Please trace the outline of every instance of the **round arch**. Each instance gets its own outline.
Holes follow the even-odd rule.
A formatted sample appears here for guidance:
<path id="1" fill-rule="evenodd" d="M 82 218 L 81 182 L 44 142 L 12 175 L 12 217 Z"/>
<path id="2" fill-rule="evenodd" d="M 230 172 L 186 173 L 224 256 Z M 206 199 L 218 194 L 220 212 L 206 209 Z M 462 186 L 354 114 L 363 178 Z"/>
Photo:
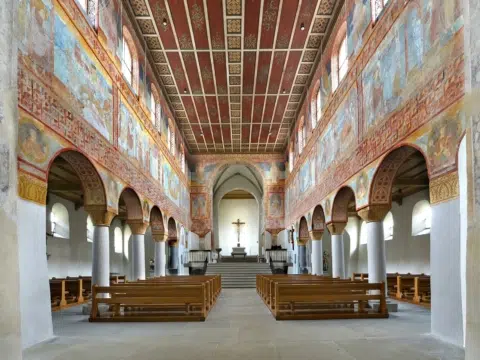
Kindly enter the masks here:
<path id="1" fill-rule="evenodd" d="M 323 208 L 321 205 L 317 205 L 314 209 L 312 217 L 312 230 L 324 230 L 325 226 L 325 216 Z"/>
<path id="2" fill-rule="evenodd" d="M 354 203 L 354 207 L 356 210 L 356 201 L 355 194 L 352 188 L 348 186 L 344 186 L 339 189 L 334 198 L 332 206 L 331 217 L 331 223 L 348 223 L 348 209 L 351 204 L 352 198 Z"/>
<path id="3" fill-rule="evenodd" d="M 150 213 L 150 224 L 152 232 L 152 234 L 164 234 L 165 232 L 165 227 L 164 225 L 162 212 L 158 206 L 154 205 L 151 210 Z"/>
<path id="4" fill-rule="evenodd" d="M 408 144 L 406 145 L 402 145 L 387 153 L 380 163 L 375 172 L 370 186 L 369 199 L 369 205 L 386 205 L 391 206 L 392 198 L 392 190 L 394 181 L 398 171 L 409 158 L 415 154 L 421 154 L 426 165 L 428 177 L 430 178 L 428 160 L 424 153 L 420 149 L 412 145 Z"/>
<path id="5" fill-rule="evenodd" d="M 143 221 L 143 211 L 141 201 L 139 196 L 131 187 L 125 187 L 120 194 L 118 202 L 119 212 L 123 210 L 125 211 L 127 220 L 139 220 Z M 125 207 L 122 209 L 121 207 Z"/>

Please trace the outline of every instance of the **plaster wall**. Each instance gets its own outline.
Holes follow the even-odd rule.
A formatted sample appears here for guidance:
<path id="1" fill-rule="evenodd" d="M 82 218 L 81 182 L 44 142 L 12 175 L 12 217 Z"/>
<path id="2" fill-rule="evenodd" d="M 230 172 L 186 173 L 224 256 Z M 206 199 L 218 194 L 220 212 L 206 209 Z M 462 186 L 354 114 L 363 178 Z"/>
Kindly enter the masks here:
<path id="1" fill-rule="evenodd" d="M 199 250 L 200 248 L 200 239 L 198 235 L 192 232 L 189 232 L 187 236 L 188 242 L 188 246 L 190 250 Z"/>
<path id="2" fill-rule="evenodd" d="M 386 259 L 386 267 L 387 273 L 421 273 L 430 274 L 430 234 L 412 236 L 412 215 L 413 209 L 416 203 L 421 200 L 429 199 L 428 191 L 422 191 L 403 199 L 402 205 L 393 202 L 391 210 L 394 222 L 393 235 L 393 239 L 386 241 L 385 245 Z M 368 263 L 367 244 L 360 244 L 360 237 L 359 235 L 358 256 L 358 263 L 356 267 L 356 272 L 368 272 Z M 359 221 L 359 234 L 360 228 L 362 221 Z"/>
<path id="3" fill-rule="evenodd" d="M 0 249 L 0 272 L 2 276 L 0 283 L 0 342 L 1 356 L 13 360 L 18 360 L 22 358 L 21 320 L 20 316 L 19 263 L 19 236 L 16 221 L 20 218 L 17 213 L 17 154 L 16 150 L 18 126 L 17 96 L 17 62 L 11 60 L 17 58 L 17 38 L 15 34 L 17 27 L 17 17 L 11 14 L 17 14 L 19 2 L 14 0 L 3 0 L 0 9 L 0 228 L 2 232 L 2 245 Z"/>
<path id="4" fill-rule="evenodd" d="M 221 199 L 219 207 L 219 216 L 218 220 L 219 230 L 219 240 L 220 247 L 225 255 L 229 255 L 232 251 L 232 247 L 236 247 L 238 238 L 237 231 L 237 226 L 231 223 L 239 220 L 246 223 L 240 226 L 240 246 L 244 247 L 248 255 L 258 255 L 259 243 L 259 214 L 258 205 L 256 199 Z"/>
<path id="5" fill-rule="evenodd" d="M 463 330 L 462 309 L 460 264 L 460 219 L 459 208 L 460 202 L 458 198 L 456 199 L 432 205 L 432 227 L 431 236 L 432 240 L 430 253 L 432 274 L 431 281 L 432 310 L 431 325 L 432 333 L 443 340 L 459 346 L 463 346 Z"/>
<path id="6" fill-rule="evenodd" d="M 468 223 L 468 183 L 467 160 L 467 142 L 465 137 L 461 142 L 458 154 L 458 164 L 459 186 L 460 224 L 460 267 L 461 285 L 462 307 L 462 317 L 464 338 L 463 345 L 465 347 L 466 336 L 465 338 L 466 330 L 466 325 L 467 319 L 466 315 L 467 307 L 467 285 L 466 281 L 467 259 L 467 245 Z"/>
<path id="7" fill-rule="evenodd" d="M 47 236 L 47 251 L 50 255 L 48 262 L 48 274 L 49 278 L 55 277 L 76 276 L 91 276 L 92 266 L 92 243 L 87 241 L 87 219 L 88 215 L 83 208 L 76 210 L 73 203 L 49 193 L 49 202 L 47 206 L 48 213 L 56 202 L 63 204 L 67 208 L 69 216 L 70 238 L 60 238 L 52 236 Z M 125 247 L 129 245 L 128 254 L 132 255 L 131 241 L 126 242 L 122 240 L 122 253 L 115 253 L 115 228 L 120 228 L 122 232 L 122 238 L 130 234 L 126 227 L 117 216 L 112 222 L 109 229 L 110 239 L 109 243 L 110 251 L 110 272 L 125 275 L 131 279 L 131 265 Z M 45 214 L 45 224 L 48 226 L 47 214 Z M 146 235 L 146 242 L 151 241 L 151 232 L 149 239 Z"/>
<path id="8" fill-rule="evenodd" d="M 53 331 L 50 300 L 49 278 L 47 266 L 45 237 L 46 229 L 46 212 L 44 206 L 20 199 L 17 202 L 18 219 L 23 219 L 29 223 L 27 227 L 25 222 L 19 224 L 18 229 L 19 246 L 20 284 L 20 302 L 21 316 L 22 346 L 24 349 L 53 337 Z"/>

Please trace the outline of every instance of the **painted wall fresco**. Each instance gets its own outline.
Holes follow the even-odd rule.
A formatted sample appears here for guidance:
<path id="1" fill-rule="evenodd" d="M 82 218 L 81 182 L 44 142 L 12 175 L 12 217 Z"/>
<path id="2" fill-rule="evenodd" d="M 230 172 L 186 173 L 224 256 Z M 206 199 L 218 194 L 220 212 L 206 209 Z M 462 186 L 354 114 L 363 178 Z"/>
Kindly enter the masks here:
<path id="1" fill-rule="evenodd" d="M 201 193 L 199 194 L 192 194 L 191 197 L 191 215 L 192 219 L 207 219 L 209 215 L 209 212 L 207 206 L 207 194 Z"/>
<path id="2" fill-rule="evenodd" d="M 51 40 L 53 36 L 54 21 L 53 12 L 53 4 L 51 0 L 26 0 L 19 2 L 18 25 L 18 38 L 19 54 L 25 62 L 29 64 L 32 70 L 39 76 L 44 76 L 52 72 L 53 44 Z"/>
<path id="3" fill-rule="evenodd" d="M 268 196 L 268 216 L 274 218 L 283 218 L 284 214 L 284 193 L 269 193 Z"/>
<path id="4" fill-rule="evenodd" d="M 118 64 L 122 55 L 122 5 L 120 0 L 98 0 L 99 14 L 99 38 L 100 40 L 108 50 L 111 55 Z"/>
<path id="5" fill-rule="evenodd" d="M 124 101 L 121 101 L 120 106 L 120 110 L 118 135 L 118 143 L 121 150 L 127 155 L 136 161 L 139 165 L 142 168 L 154 178 L 160 181 L 159 172 L 159 151 L 148 133 L 139 120 L 134 116 L 129 107 Z"/>
<path id="6" fill-rule="evenodd" d="M 55 14 L 54 70 L 55 75 L 75 98 L 81 105 L 83 118 L 97 130 L 107 139 L 113 141 L 113 117 L 112 88 L 110 80 L 105 76 L 101 67 L 93 58 L 93 56 L 88 54 L 82 41 L 76 33 L 75 35 L 65 21 L 59 14 Z"/>
<path id="7" fill-rule="evenodd" d="M 323 112 L 319 131 L 315 131 L 315 141 L 307 141 L 306 153 L 286 180 L 286 221 L 294 221 L 316 204 L 323 202 L 340 186 L 349 184 L 356 191 L 357 207 L 368 204 L 368 189 L 372 180 L 377 161 L 398 142 L 416 144 L 428 158 L 429 175 L 434 177 L 455 169 L 456 148 L 465 127 L 465 117 L 461 100 L 464 91 L 463 68 L 462 4 L 460 0 L 441 2 L 434 0 L 422 0 L 406 4 L 400 0 L 392 0 L 373 28 L 370 23 L 371 8 L 362 8 L 367 2 L 360 0 L 352 0 L 348 12 L 340 17 L 333 31 L 338 31 L 344 20 L 347 24 L 347 37 L 350 60 L 359 55 L 358 61 L 351 61 L 352 73 L 359 75 L 347 77 L 335 92 L 331 94 L 331 70 L 329 60 L 333 45 L 331 40 L 327 45 L 323 59 L 314 75 L 309 93 L 314 90 L 313 85 L 319 79 Z M 311 151 L 316 151 L 316 185 L 306 193 L 313 196 L 300 197 L 302 186 L 300 179 L 306 165 L 311 159 Z M 304 104 L 297 120 L 309 113 L 309 105 Z M 347 119 L 355 119 L 351 129 L 342 127 Z M 345 145 L 344 138 L 352 139 Z M 355 93 L 351 98 L 349 92 Z"/>
<path id="8" fill-rule="evenodd" d="M 402 101 L 402 90 L 406 84 L 406 68 L 405 61 L 400 61 L 405 58 L 405 26 L 401 21 L 396 23 L 387 36 L 383 41 L 366 67 L 363 73 L 364 114 L 366 127 L 368 129 L 398 107 Z"/>
<path id="9" fill-rule="evenodd" d="M 180 204 L 181 191 L 179 178 L 168 162 L 164 161 L 162 164 L 163 174 L 163 189 L 168 198 L 174 202 L 178 207 Z"/>
<path id="10" fill-rule="evenodd" d="M 22 0 L 19 4 L 18 18 L 19 62 L 19 134 L 18 145 L 21 170 L 46 181 L 48 164 L 55 153 L 64 148 L 75 148 L 88 155 L 97 166 L 107 189 L 107 200 L 110 207 L 116 207 L 118 188 L 124 186 L 118 179 L 128 182 L 151 206 L 153 201 L 185 224 L 189 222 L 189 189 L 182 181 L 182 175 L 178 167 L 173 165 L 172 157 L 162 145 L 152 128 L 149 115 L 149 91 L 145 90 L 140 102 L 130 91 L 119 71 L 118 58 L 121 53 L 121 25 L 132 28 L 127 17 L 120 18 L 122 4 L 120 0 L 99 0 L 99 28 L 94 30 L 88 23 L 76 0 Z M 157 184 L 162 184 L 163 168 L 158 165 L 165 162 L 171 163 L 170 183 L 179 183 L 178 201 L 169 201 L 158 188 Z M 166 125 L 170 110 L 165 106 L 162 110 L 164 120 L 159 122 L 157 130 L 163 130 L 162 139 L 166 144 Z M 148 89 L 155 80 L 147 63 L 144 78 L 149 82 Z M 144 53 L 138 39 L 134 38 L 141 58 Z M 167 194 L 169 200 L 176 194 L 173 190 Z M 160 93 L 160 104 L 165 105 L 164 98 Z M 112 146 L 117 144 L 116 134 L 118 137 L 118 150 Z"/>
<path id="11" fill-rule="evenodd" d="M 358 54 L 358 53 L 362 46 L 363 42 L 363 35 L 371 21 L 372 11 L 371 4 L 371 0 L 355 0 L 354 4 L 349 13 L 347 19 L 347 42 L 348 52 L 349 56 Z"/>

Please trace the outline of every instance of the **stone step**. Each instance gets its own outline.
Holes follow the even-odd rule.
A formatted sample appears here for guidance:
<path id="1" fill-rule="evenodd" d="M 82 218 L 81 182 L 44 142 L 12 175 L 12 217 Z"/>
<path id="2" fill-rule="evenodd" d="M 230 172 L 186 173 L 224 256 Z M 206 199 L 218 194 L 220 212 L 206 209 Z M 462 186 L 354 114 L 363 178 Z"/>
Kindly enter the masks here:
<path id="1" fill-rule="evenodd" d="M 262 263 L 230 262 L 226 263 L 208 264 L 206 275 L 220 274 L 222 277 L 222 288 L 254 288 L 256 285 L 256 274 L 271 274 L 271 272 L 268 264 Z"/>

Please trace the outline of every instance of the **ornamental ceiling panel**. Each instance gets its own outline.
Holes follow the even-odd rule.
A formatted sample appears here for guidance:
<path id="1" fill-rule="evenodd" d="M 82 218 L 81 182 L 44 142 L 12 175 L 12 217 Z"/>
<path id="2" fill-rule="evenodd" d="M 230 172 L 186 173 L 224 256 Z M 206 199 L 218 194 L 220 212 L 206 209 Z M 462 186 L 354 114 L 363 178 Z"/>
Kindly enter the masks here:
<path id="1" fill-rule="evenodd" d="M 137 29 L 143 36 L 164 92 L 172 108 L 190 153 L 218 153 L 247 152 L 251 153 L 284 152 L 289 132 L 311 82 L 312 76 L 333 27 L 333 23 L 344 1 L 340 0 L 124 0 L 130 5 L 129 14 L 138 25 Z"/>

